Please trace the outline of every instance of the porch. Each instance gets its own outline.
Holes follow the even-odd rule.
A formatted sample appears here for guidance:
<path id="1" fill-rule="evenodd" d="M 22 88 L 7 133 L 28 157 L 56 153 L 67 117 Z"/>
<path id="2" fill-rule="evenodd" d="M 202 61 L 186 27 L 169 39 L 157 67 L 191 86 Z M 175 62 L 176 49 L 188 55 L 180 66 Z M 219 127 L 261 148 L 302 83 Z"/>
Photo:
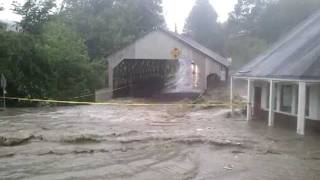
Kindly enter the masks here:
<path id="1" fill-rule="evenodd" d="M 234 100 L 234 80 L 239 79 L 247 81 L 247 94 L 246 98 L 247 104 L 247 121 L 251 121 L 253 117 L 262 117 L 261 114 L 267 114 L 268 122 L 268 126 L 270 127 L 274 126 L 275 120 L 275 114 L 279 114 L 291 117 L 290 119 L 297 119 L 297 132 L 300 136 L 305 134 L 306 121 L 320 121 L 320 82 L 316 80 L 292 80 L 278 79 L 256 78 L 232 77 L 231 82 L 230 100 L 232 113 L 234 110 L 233 104 Z"/>

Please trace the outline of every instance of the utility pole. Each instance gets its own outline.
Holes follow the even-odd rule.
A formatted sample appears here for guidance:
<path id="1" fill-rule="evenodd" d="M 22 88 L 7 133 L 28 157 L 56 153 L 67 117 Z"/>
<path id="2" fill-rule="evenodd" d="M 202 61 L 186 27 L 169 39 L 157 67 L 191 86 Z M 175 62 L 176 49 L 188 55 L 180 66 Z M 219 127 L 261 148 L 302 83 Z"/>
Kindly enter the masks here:
<path id="1" fill-rule="evenodd" d="M 6 109 L 6 98 L 5 100 L 6 96 L 6 91 L 7 81 L 4 75 L 5 74 L 1 74 L 1 85 L 2 89 L 3 93 L 2 91 L 3 95 L 3 108 Z"/>

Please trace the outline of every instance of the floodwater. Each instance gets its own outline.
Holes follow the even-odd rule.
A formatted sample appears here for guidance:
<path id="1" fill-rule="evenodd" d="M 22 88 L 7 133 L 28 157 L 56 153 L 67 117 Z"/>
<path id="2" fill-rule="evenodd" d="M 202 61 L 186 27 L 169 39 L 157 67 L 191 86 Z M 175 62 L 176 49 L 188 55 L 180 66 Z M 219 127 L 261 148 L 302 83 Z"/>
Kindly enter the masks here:
<path id="1" fill-rule="evenodd" d="M 297 136 L 294 129 L 277 127 L 273 128 L 267 128 L 266 122 L 260 121 L 245 122 L 243 117 L 227 118 L 225 109 L 210 109 L 156 106 L 152 107 L 98 106 L 79 106 L 75 107 L 10 109 L 5 112 L 0 112 L 0 179 L 111 179 L 154 180 L 173 179 L 182 180 L 186 179 L 210 180 L 253 179 L 262 180 L 279 179 L 284 180 L 319 179 L 320 173 L 320 136 L 316 133 L 301 137 Z"/>
<path id="2" fill-rule="evenodd" d="M 166 82 L 165 87 L 162 92 L 166 94 L 175 93 L 183 93 L 187 92 L 189 93 L 193 92 L 195 93 L 199 93 L 201 92 L 199 88 L 198 89 L 199 81 L 199 70 L 197 66 L 190 60 L 184 59 L 179 59 L 178 62 L 178 69 L 174 77 L 170 79 Z"/>

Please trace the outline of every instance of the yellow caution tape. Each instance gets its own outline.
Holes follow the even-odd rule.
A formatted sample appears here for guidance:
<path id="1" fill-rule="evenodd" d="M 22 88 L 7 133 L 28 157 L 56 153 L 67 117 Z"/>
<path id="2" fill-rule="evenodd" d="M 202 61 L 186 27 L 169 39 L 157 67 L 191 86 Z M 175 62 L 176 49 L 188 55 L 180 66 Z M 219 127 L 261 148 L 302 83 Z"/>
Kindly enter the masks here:
<path id="1" fill-rule="evenodd" d="M 127 103 L 107 102 L 84 102 L 74 101 L 54 100 L 34 99 L 30 98 L 26 98 L 8 97 L 0 97 L 0 99 L 13 100 L 23 101 L 30 102 L 36 102 L 55 103 L 62 104 L 81 105 L 106 105 L 125 106 L 195 106 L 214 107 L 227 107 L 231 106 L 231 103 L 223 103 L 225 102 L 217 103 L 219 102 L 213 103 L 165 103 L 139 103 Z M 235 107 L 242 107 L 247 103 L 241 102 L 234 102 L 232 105 Z"/>

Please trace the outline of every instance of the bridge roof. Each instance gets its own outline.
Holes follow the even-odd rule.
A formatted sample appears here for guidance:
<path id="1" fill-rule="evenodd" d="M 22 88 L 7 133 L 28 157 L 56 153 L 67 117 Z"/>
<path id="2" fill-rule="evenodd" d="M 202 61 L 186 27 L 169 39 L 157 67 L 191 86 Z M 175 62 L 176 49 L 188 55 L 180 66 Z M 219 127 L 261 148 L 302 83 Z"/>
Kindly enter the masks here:
<path id="1" fill-rule="evenodd" d="M 228 67 L 230 66 L 230 62 L 228 60 L 217 53 L 207 48 L 195 41 L 191 39 L 173 32 L 166 30 L 162 29 L 158 29 L 158 30 L 151 32 L 149 34 L 157 32 L 160 32 L 170 38 L 174 39 L 180 43 L 181 43 L 203 55 L 214 61 L 218 62 L 218 63 Z M 124 49 L 122 49 L 107 57 L 107 59 L 122 51 Z M 133 43 L 130 45 L 134 44 L 140 40 L 144 38 L 144 36 Z M 147 33 L 147 35 L 145 37 L 149 35 Z M 128 48 L 130 46 L 129 44 Z"/>
<path id="2" fill-rule="evenodd" d="M 207 48 L 199 43 L 185 36 L 180 35 L 176 33 L 162 29 L 159 30 L 163 32 L 166 34 L 167 34 L 172 37 L 175 38 L 185 44 L 198 51 L 206 56 L 207 56 L 212 59 L 226 66 L 230 66 L 230 62 L 228 60 L 217 53 L 213 51 L 208 48 Z"/>

